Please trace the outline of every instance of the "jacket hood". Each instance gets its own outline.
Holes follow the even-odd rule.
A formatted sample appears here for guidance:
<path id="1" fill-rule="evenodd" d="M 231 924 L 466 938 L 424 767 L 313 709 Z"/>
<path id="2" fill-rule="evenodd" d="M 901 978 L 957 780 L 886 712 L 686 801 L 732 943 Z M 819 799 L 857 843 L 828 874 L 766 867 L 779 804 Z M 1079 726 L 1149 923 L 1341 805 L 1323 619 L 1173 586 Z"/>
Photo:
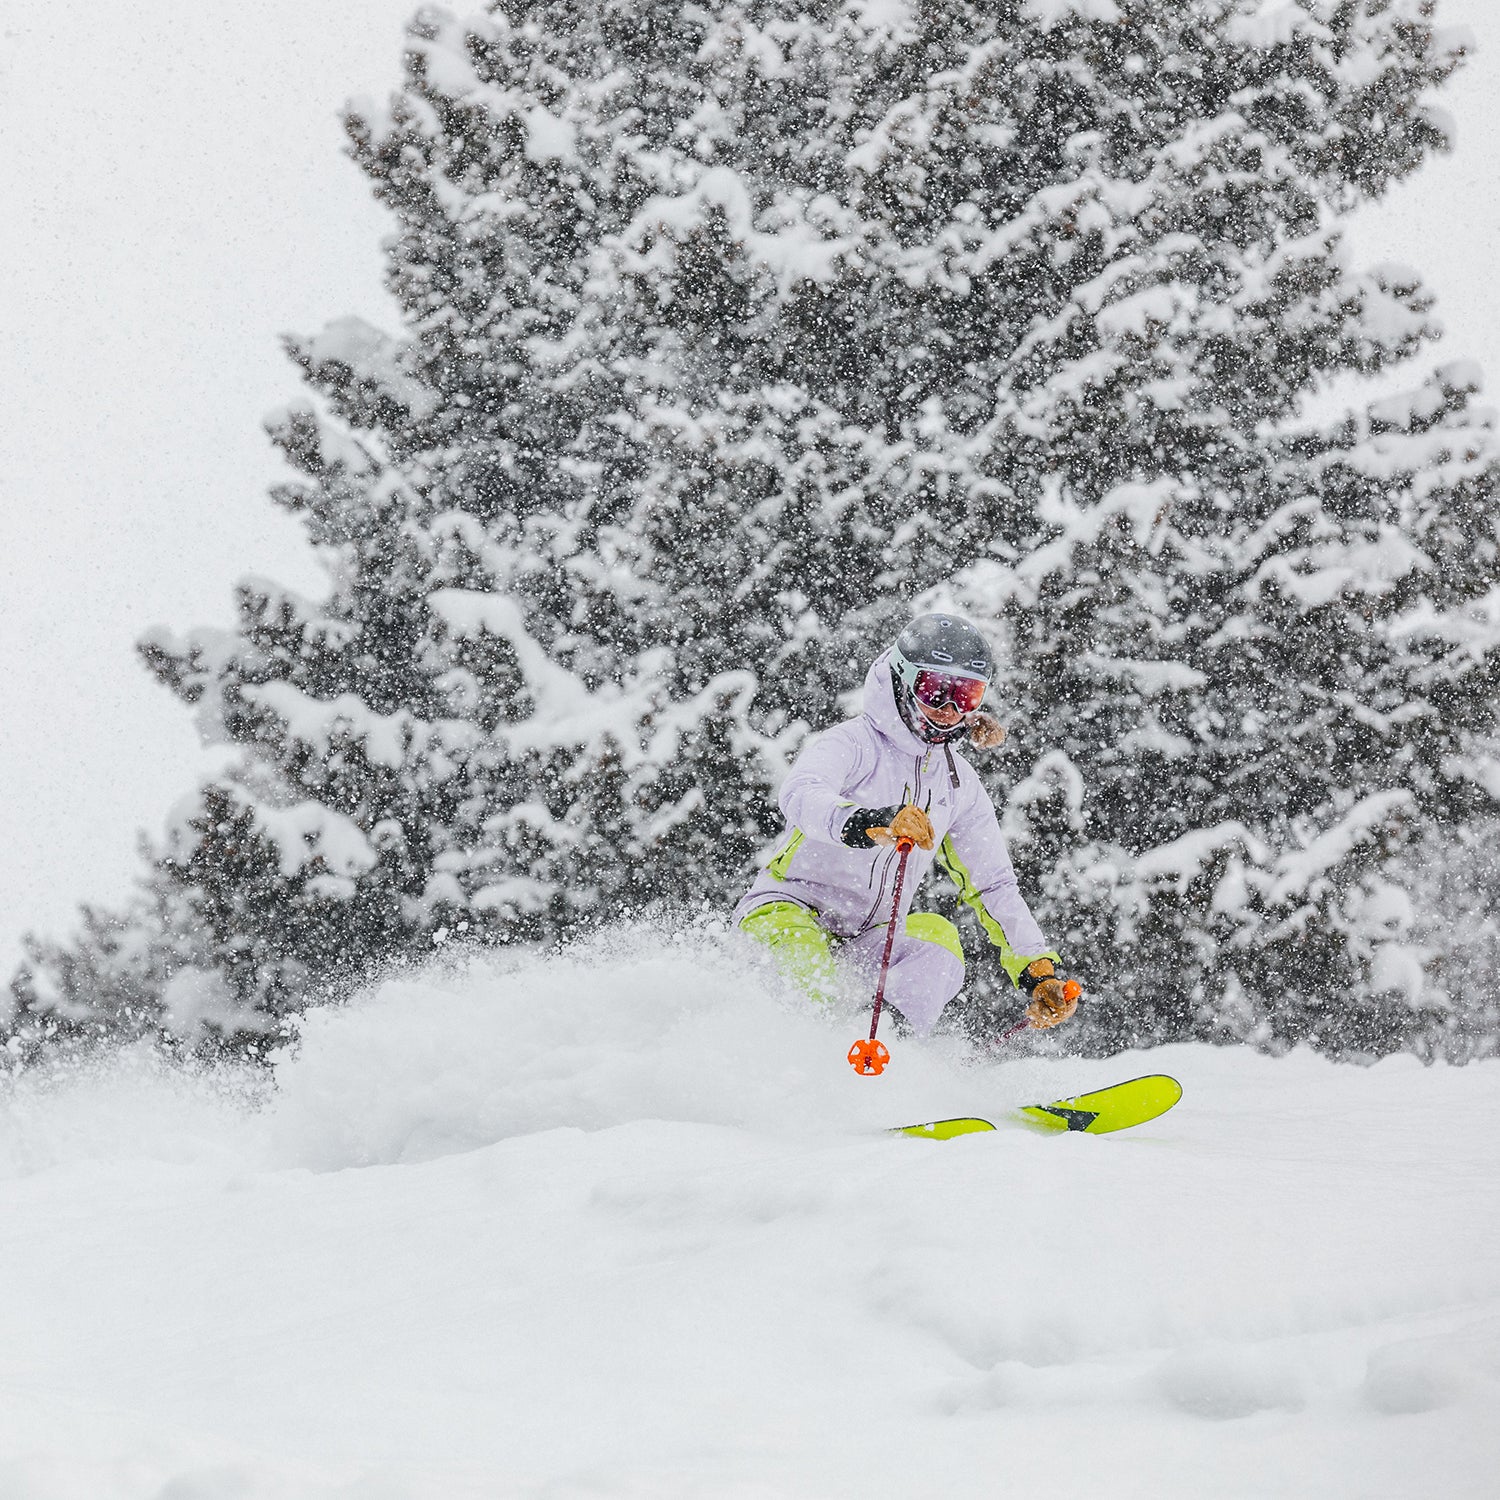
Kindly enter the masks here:
<path id="1" fill-rule="evenodd" d="M 935 747 L 911 730 L 902 717 L 895 699 L 889 650 L 881 653 L 872 664 L 867 674 L 863 692 L 863 713 L 881 734 L 906 753 L 922 755 Z"/>

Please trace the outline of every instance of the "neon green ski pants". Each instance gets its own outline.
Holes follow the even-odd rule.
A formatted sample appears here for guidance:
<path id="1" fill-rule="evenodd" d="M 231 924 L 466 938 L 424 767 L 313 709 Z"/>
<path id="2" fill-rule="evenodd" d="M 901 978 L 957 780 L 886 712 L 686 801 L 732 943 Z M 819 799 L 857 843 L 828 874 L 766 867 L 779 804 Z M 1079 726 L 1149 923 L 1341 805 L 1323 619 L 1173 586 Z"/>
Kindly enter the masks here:
<path id="1" fill-rule="evenodd" d="M 793 902 L 773 902 L 753 909 L 739 924 L 747 934 L 770 947 L 782 972 L 816 1001 L 829 1001 L 837 989 L 840 969 L 848 965 L 861 980 L 874 980 L 887 932 L 883 926 L 847 940 L 836 939 L 819 923 L 813 911 Z M 958 930 L 947 918 L 935 913 L 911 913 L 893 946 L 886 995 L 921 1031 L 930 1028 L 942 1008 L 961 988 L 964 972 L 963 950 Z"/>

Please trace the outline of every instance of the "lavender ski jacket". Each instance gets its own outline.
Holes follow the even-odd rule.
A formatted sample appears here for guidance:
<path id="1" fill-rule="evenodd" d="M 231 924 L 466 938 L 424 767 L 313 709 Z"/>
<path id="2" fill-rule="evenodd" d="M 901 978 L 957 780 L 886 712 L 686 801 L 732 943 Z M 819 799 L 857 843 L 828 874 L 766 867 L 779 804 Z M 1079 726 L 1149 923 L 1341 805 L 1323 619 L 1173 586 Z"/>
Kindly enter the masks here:
<path id="1" fill-rule="evenodd" d="M 842 828 L 852 807 L 878 808 L 914 803 L 929 813 L 938 843 L 935 851 L 911 850 L 902 895 L 901 918 L 909 912 L 914 895 L 935 862 L 957 883 L 961 899 L 974 910 L 1014 982 L 1029 962 L 1043 955 L 1058 960 L 1023 900 L 992 802 L 973 767 L 958 752 L 925 743 L 907 727 L 896 707 L 888 652 L 873 662 L 865 681 L 862 715 L 817 735 L 796 759 L 778 798 L 788 823 L 774 854 L 736 908 L 735 920 L 768 903 L 789 901 L 813 910 L 829 933 L 845 939 L 884 925 L 890 918 L 897 854 L 893 848 L 850 849 L 841 842 Z"/>

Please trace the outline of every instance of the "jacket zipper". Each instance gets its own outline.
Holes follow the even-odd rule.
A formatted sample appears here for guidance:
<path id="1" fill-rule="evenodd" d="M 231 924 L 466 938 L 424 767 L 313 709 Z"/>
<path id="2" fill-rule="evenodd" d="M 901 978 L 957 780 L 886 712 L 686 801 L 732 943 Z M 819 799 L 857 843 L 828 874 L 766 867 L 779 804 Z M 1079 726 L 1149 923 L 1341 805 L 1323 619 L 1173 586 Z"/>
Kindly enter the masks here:
<path id="1" fill-rule="evenodd" d="M 893 848 L 888 850 L 883 861 L 879 864 L 880 880 L 873 902 L 859 928 L 859 932 L 867 931 L 874 924 L 875 915 L 882 905 L 883 896 L 892 861 L 897 853 Z"/>
<path id="2" fill-rule="evenodd" d="M 871 879 L 873 880 L 875 868 L 879 869 L 880 881 L 871 905 L 857 931 L 862 932 L 869 929 L 874 922 L 875 914 L 880 908 L 891 865 L 897 851 L 893 847 L 887 851 L 884 861 L 877 861 L 877 866 L 872 868 Z M 902 806 L 909 800 L 914 801 L 919 792 L 920 784 L 921 763 L 918 757 L 916 783 L 918 791 L 913 793 L 912 798 L 907 798 L 907 789 L 903 787 Z"/>

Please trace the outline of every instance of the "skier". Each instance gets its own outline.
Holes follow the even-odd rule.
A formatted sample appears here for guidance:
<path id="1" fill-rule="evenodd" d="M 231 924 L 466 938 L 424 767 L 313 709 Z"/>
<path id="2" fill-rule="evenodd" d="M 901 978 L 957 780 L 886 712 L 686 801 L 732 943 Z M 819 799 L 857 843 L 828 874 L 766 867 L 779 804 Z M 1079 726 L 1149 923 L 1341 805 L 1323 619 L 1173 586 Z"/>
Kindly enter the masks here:
<path id="1" fill-rule="evenodd" d="M 1059 953 L 1049 948 L 1018 887 L 993 804 L 971 765 L 952 746 L 963 735 L 983 749 L 1003 742 L 1005 730 L 981 705 L 995 665 L 988 646 L 973 625 L 949 614 L 926 614 L 910 622 L 866 674 L 862 714 L 813 738 L 794 763 L 778 799 L 788 824 L 775 852 L 734 911 L 742 931 L 771 947 L 783 969 L 818 999 L 830 998 L 842 966 L 873 982 L 891 918 L 897 839 L 913 840 L 886 984 L 887 1001 L 919 1033 L 929 1032 L 963 983 L 965 965 L 958 929 L 938 913 L 910 913 L 912 896 L 935 861 L 955 883 L 961 899 L 974 911 L 1012 982 L 1030 998 L 1025 1013 L 1032 1027 L 1051 1027 L 1071 1017 L 1078 1002 L 1057 973 Z"/>

